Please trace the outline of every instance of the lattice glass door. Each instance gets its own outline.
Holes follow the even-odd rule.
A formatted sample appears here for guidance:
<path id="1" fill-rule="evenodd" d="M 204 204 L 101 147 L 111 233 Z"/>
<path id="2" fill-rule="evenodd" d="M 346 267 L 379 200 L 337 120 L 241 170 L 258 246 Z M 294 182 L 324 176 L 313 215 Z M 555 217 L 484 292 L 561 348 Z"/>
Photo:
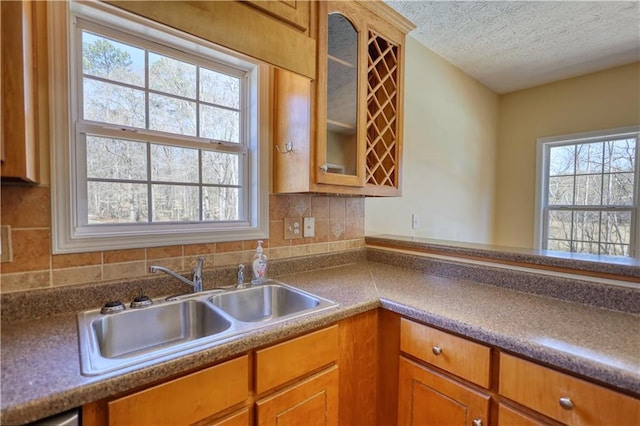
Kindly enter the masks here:
<path id="1" fill-rule="evenodd" d="M 398 188 L 400 146 L 398 140 L 398 123 L 399 77 L 398 73 L 399 61 L 399 46 L 390 42 L 373 30 L 368 31 L 368 73 L 366 140 L 366 183 L 370 185 Z"/>

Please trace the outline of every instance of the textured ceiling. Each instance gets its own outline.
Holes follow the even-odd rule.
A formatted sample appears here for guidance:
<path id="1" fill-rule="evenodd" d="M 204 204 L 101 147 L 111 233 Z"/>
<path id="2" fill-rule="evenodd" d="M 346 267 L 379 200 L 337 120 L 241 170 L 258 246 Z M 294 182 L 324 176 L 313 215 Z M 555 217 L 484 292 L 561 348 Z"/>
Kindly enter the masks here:
<path id="1" fill-rule="evenodd" d="M 501 94 L 634 62 L 640 60 L 640 2 L 636 1 L 420 1 L 386 0 L 388 4 L 418 26 L 410 34 L 424 45 L 496 92 Z"/>

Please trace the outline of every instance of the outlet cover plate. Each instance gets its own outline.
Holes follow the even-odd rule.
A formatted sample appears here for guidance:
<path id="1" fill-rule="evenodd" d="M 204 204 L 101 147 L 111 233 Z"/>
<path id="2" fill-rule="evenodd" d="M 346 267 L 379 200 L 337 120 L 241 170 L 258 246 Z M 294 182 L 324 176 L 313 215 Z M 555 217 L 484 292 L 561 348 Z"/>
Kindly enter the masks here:
<path id="1" fill-rule="evenodd" d="M 302 218 L 284 218 L 284 239 L 293 239 L 302 238 L 303 235 Z"/>

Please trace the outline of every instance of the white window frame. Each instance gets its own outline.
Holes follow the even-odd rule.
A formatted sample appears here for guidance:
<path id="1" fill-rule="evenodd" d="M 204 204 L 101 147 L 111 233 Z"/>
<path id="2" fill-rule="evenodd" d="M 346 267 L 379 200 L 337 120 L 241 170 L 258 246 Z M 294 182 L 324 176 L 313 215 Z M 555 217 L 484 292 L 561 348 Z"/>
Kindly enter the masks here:
<path id="1" fill-rule="evenodd" d="M 547 206 L 548 194 L 549 162 L 547 152 L 547 147 L 595 142 L 628 137 L 637 138 L 636 149 L 636 163 L 634 203 L 633 207 L 635 212 L 632 216 L 632 227 L 635 231 L 631 240 L 629 258 L 640 258 L 640 162 L 640 125 L 596 131 L 538 138 L 536 149 L 536 189 L 534 227 L 534 249 L 546 250 L 547 235 L 546 226 L 548 219 L 548 211 Z M 580 256 L 587 257 L 591 256 L 595 258 L 600 256 L 580 253 Z"/>
<path id="2" fill-rule="evenodd" d="M 268 193 L 269 159 L 267 150 L 269 113 L 268 102 L 268 70 L 266 66 L 229 50 L 147 19 L 139 17 L 112 6 L 97 2 L 48 2 L 48 17 L 51 157 L 52 250 L 54 254 L 187 244 L 259 239 L 268 238 Z M 246 144 L 243 151 L 247 158 L 243 190 L 245 194 L 242 209 L 246 208 L 245 220 L 232 222 L 162 223 L 88 226 L 82 215 L 87 215 L 76 200 L 87 182 L 77 182 L 78 168 L 87 167 L 76 156 L 75 140 L 82 125 L 77 125 L 75 116 L 80 101 L 77 86 L 78 64 L 72 54 L 78 47 L 75 26 L 77 18 L 125 33 L 131 32 L 155 42 L 239 69 L 247 72 L 246 106 L 247 126 L 240 131 L 246 133 Z M 103 130 L 111 135 L 125 139 L 131 134 L 117 125 Z M 189 144 L 189 137 L 167 135 L 165 142 L 170 143 L 172 138 L 179 138 L 182 144 Z"/>

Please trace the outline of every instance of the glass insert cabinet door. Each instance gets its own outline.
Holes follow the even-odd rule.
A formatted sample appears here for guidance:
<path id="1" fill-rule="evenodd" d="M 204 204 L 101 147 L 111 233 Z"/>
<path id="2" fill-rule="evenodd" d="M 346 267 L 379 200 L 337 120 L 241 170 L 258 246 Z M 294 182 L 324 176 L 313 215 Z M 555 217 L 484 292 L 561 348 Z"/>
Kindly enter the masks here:
<path id="1" fill-rule="evenodd" d="M 362 62 L 359 55 L 361 39 L 356 20 L 349 18 L 349 11 L 340 9 L 347 7 L 339 2 L 327 2 L 329 6 L 326 15 L 326 31 L 321 31 L 320 60 L 326 60 L 326 75 L 319 73 L 319 86 L 320 114 L 318 124 L 317 179 L 318 183 L 353 186 L 364 186 L 364 144 L 362 126 L 366 117 L 362 102 L 359 98 L 363 93 L 359 76 L 363 75 Z"/>

